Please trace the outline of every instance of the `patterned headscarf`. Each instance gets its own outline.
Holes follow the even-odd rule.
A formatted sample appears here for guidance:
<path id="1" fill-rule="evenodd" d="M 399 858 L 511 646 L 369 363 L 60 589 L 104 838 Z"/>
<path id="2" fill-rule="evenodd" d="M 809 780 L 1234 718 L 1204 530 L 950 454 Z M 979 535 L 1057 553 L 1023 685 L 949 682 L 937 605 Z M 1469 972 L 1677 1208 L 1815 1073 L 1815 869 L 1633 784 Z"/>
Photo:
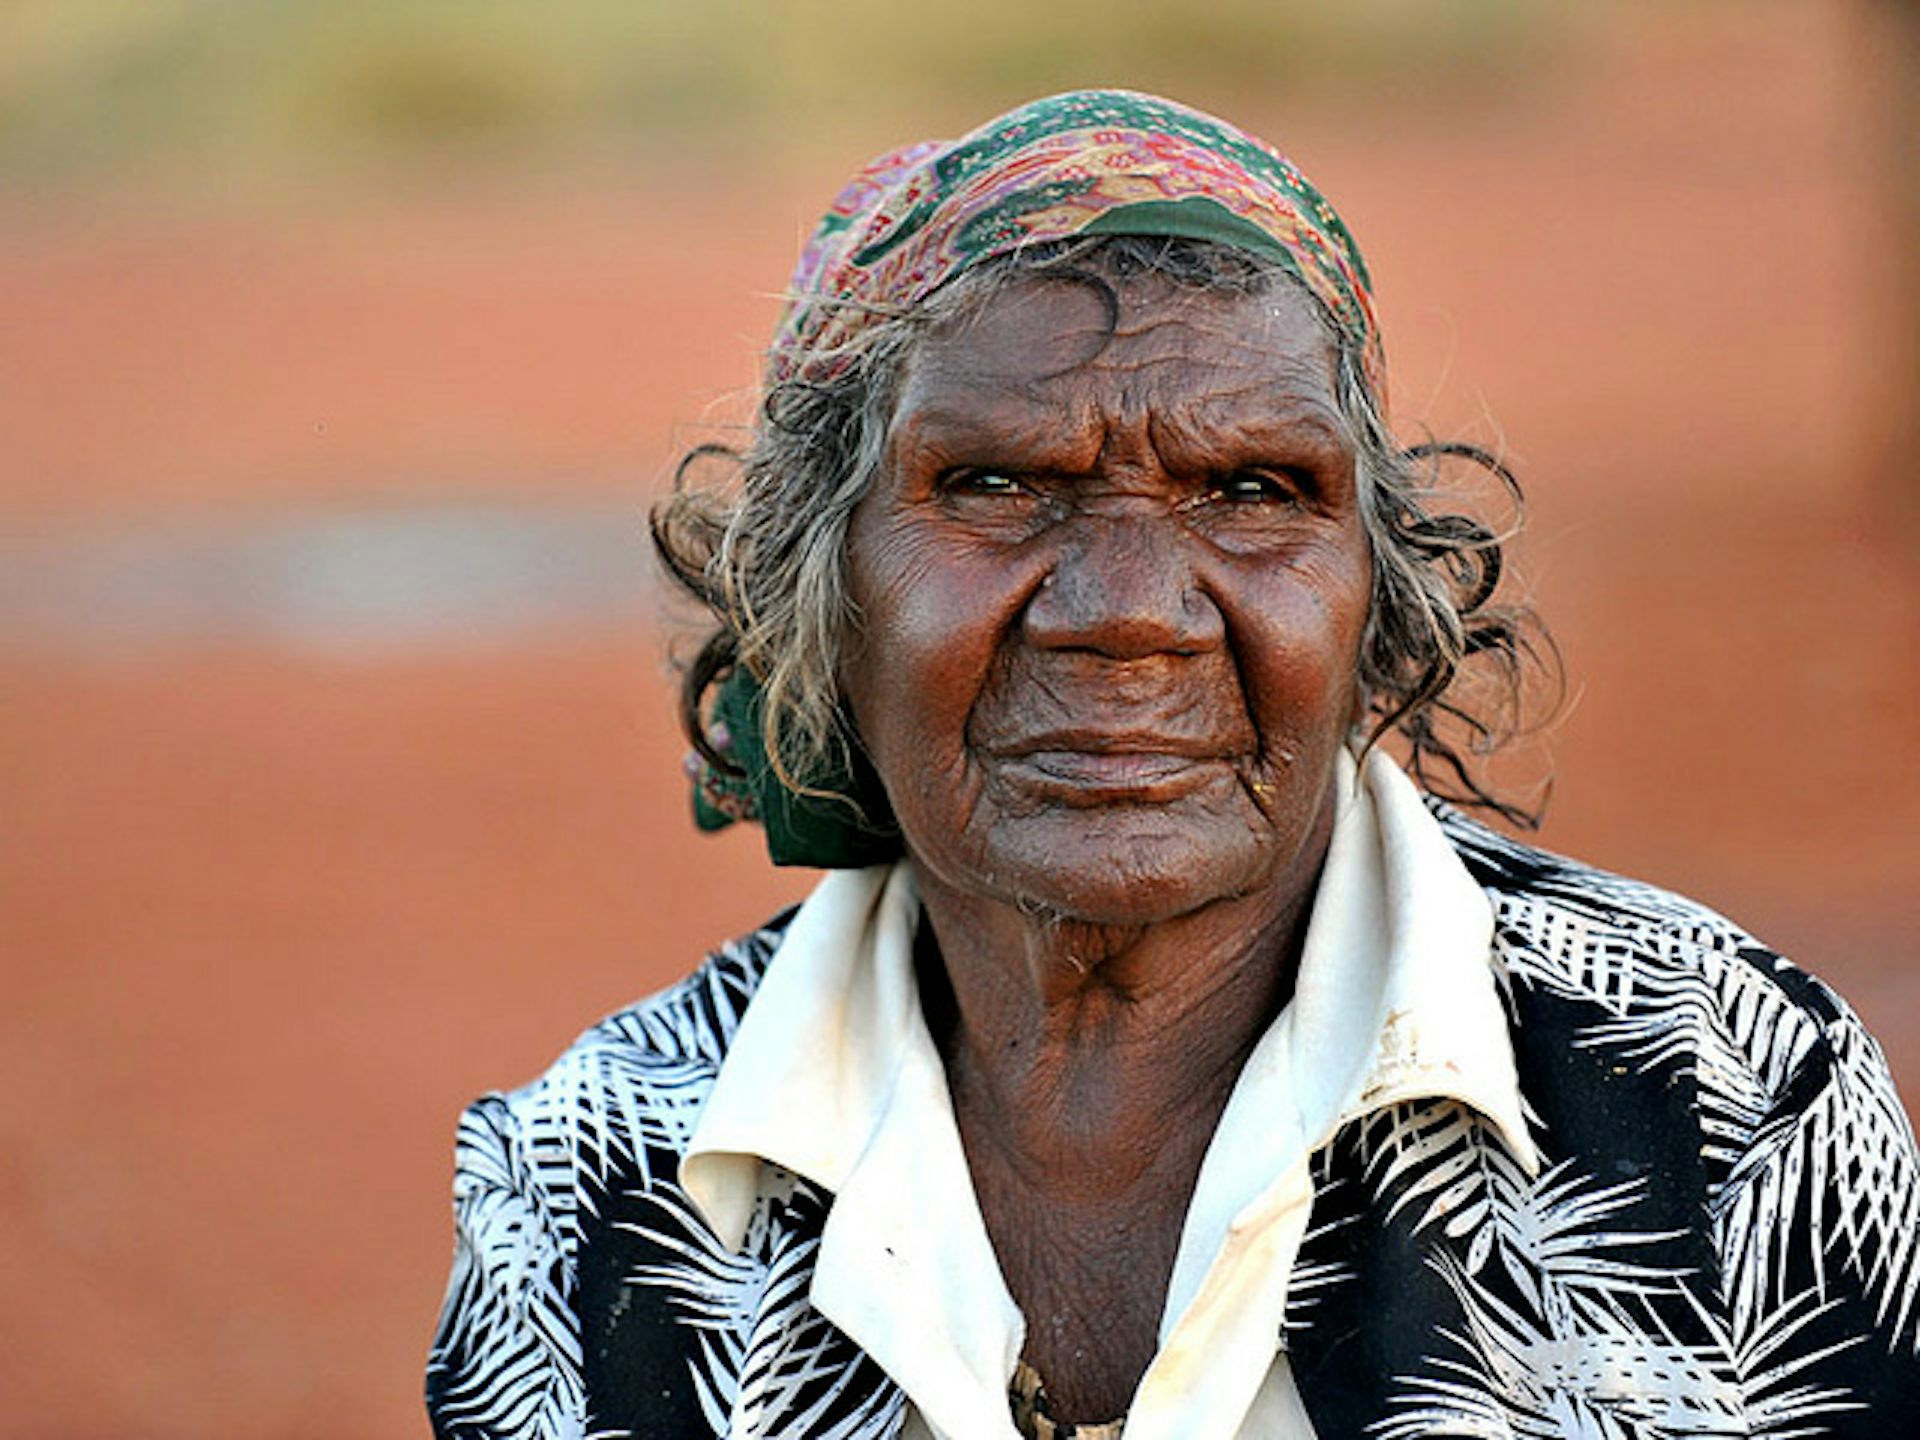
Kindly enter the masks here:
<path id="1" fill-rule="evenodd" d="M 1120 90 L 1088 90 L 1027 103 L 954 142 L 927 141 L 883 155 L 864 168 L 833 202 L 801 255 L 769 357 L 769 378 L 825 380 L 844 368 L 847 346 L 877 319 L 918 302 L 971 265 L 1032 245 L 1082 236 L 1121 234 L 1209 239 L 1272 259 L 1302 281 L 1358 346 L 1375 393 L 1384 397 L 1384 364 L 1365 262 L 1342 219 L 1294 165 L 1269 145 L 1218 119 L 1166 99 Z"/>

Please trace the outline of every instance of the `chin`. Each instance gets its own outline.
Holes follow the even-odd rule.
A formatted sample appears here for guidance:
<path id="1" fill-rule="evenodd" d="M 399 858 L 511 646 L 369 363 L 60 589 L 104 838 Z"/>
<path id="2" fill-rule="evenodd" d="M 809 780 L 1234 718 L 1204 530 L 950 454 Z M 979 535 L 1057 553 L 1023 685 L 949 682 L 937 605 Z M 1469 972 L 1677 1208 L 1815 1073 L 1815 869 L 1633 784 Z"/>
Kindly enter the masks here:
<path id="1" fill-rule="evenodd" d="M 1137 820 L 1106 825 L 1098 844 L 1089 845 L 1084 834 L 1068 837 L 1047 836 L 1043 825 L 993 856 L 987 868 L 997 879 L 1004 895 L 1028 913 L 1081 924 L 1140 927 L 1175 919 L 1257 887 L 1263 859 L 1243 828 L 1224 847 L 1210 837 Z"/>

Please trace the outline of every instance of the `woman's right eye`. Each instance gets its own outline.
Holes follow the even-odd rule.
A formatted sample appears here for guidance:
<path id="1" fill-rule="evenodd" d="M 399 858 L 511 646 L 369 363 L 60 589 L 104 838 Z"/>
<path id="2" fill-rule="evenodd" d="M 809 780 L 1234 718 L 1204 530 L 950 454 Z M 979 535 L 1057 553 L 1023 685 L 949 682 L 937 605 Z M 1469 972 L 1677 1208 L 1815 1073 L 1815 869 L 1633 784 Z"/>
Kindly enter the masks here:
<path id="1" fill-rule="evenodd" d="M 985 496 L 1022 494 L 1027 489 L 1022 483 L 1004 471 L 983 468 L 955 471 L 945 479 L 945 488 L 952 493 Z"/>

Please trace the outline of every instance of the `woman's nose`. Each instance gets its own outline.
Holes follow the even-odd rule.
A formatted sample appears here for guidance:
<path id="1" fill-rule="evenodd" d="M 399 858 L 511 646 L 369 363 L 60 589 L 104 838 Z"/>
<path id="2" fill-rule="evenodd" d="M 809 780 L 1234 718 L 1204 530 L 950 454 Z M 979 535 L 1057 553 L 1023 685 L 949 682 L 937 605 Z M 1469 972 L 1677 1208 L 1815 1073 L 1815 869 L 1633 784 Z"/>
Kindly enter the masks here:
<path id="1" fill-rule="evenodd" d="M 1063 525 L 1055 561 L 1025 611 L 1025 633 L 1032 642 L 1046 648 L 1089 650 L 1119 660 L 1166 653 L 1199 653 L 1223 642 L 1224 622 L 1212 600 L 1201 591 L 1192 567 L 1188 538 L 1175 516 L 1134 510 L 1111 514 L 1082 514 Z"/>

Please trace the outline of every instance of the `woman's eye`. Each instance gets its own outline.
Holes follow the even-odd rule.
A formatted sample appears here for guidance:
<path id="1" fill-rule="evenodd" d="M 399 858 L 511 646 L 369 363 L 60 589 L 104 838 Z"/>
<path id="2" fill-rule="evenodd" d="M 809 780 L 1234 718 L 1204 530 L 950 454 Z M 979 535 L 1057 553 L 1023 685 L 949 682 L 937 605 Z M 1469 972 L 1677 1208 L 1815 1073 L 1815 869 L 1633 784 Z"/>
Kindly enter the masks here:
<path id="1" fill-rule="evenodd" d="M 1292 503 L 1299 499 L 1299 485 L 1285 477 L 1258 471 L 1241 471 L 1225 477 L 1214 488 L 1215 494 L 1221 498 L 1237 504 Z"/>
<path id="2" fill-rule="evenodd" d="M 985 496 L 1022 494 L 1027 489 L 1021 482 L 1004 472 L 983 469 L 958 472 L 947 479 L 946 487 L 950 492 Z"/>

